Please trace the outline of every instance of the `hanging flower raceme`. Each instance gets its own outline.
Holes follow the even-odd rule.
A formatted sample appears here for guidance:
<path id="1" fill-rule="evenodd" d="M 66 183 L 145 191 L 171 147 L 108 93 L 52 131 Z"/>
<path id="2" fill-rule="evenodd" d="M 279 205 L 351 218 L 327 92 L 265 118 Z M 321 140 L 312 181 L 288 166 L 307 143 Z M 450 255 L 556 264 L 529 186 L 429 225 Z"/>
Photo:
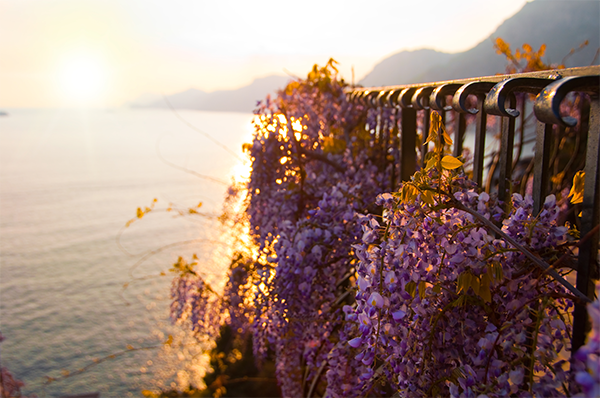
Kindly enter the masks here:
<path id="1" fill-rule="evenodd" d="M 558 354 L 569 344 L 570 325 L 566 322 L 572 303 L 565 289 L 549 277 L 531 269 L 523 255 L 486 231 L 472 215 L 449 205 L 441 206 L 443 199 L 431 205 L 421 199 L 406 204 L 389 193 L 378 196 L 378 203 L 384 207 L 382 222 L 373 214 L 362 218 L 363 243 L 354 247 L 359 258 L 356 308 L 346 316 L 348 321 L 358 320 L 358 333 L 348 335 L 348 345 L 357 349 L 356 360 L 380 372 L 395 388 L 412 396 L 505 396 L 526 391 L 542 397 L 568 393 L 562 390 L 569 376 L 563 369 L 565 362 Z M 514 195 L 512 213 L 503 221 L 503 232 L 534 250 L 549 253 L 565 240 L 566 228 L 556 226 L 557 208 L 553 197 L 548 198 L 540 215 L 532 217 L 532 199 Z M 453 199 L 491 219 L 496 219 L 501 210 L 488 194 L 477 194 L 466 181 L 455 180 Z M 363 390 L 376 382 L 374 377 L 363 382 Z"/>
<path id="2" fill-rule="evenodd" d="M 398 162 L 389 162 L 384 145 L 392 145 L 391 133 L 395 123 L 390 112 L 376 118 L 361 105 L 348 102 L 341 82 L 335 78 L 333 62 L 325 68 L 315 69 L 305 81 L 292 82 L 269 107 L 259 108 L 257 130 L 250 152 L 253 162 L 253 172 L 247 187 L 250 194 L 248 211 L 252 233 L 260 250 L 259 254 L 269 265 L 268 271 L 257 281 L 255 303 L 257 321 L 253 325 L 256 355 L 263 356 L 270 346 L 275 352 L 278 379 L 284 396 L 302 396 L 312 392 L 324 392 L 326 384 L 327 362 L 341 360 L 342 351 L 347 354 L 346 346 L 337 346 L 338 334 L 344 321 L 343 307 L 352 300 L 347 292 L 354 263 L 352 245 L 358 243 L 362 234 L 358 215 L 372 207 L 376 196 L 384 186 L 390 188 L 392 169 Z"/>
<path id="3" fill-rule="evenodd" d="M 194 262 L 189 264 L 180 257 L 172 269 L 179 272 L 178 277 L 174 278 L 171 288 L 171 318 L 173 322 L 189 322 L 191 328 L 196 334 L 204 339 L 213 339 L 217 336 L 222 323 L 224 314 L 221 313 L 221 297 L 215 293 L 202 277 L 201 277 L 193 271 Z"/>

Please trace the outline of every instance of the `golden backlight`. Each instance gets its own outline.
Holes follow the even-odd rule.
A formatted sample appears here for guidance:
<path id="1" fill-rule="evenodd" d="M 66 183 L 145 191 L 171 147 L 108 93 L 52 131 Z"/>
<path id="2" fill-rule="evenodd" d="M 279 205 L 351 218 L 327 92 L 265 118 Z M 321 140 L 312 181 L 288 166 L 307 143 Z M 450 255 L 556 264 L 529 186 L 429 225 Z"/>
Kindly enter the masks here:
<path id="1" fill-rule="evenodd" d="M 101 58 L 92 54 L 82 53 L 76 53 L 64 58 L 59 67 L 58 76 L 58 83 L 61 94 L 62 100 L 70 105 L 97 105 L 102 103 L 106 94 L 108 81 L 108 75 L 106 66 Z"/>

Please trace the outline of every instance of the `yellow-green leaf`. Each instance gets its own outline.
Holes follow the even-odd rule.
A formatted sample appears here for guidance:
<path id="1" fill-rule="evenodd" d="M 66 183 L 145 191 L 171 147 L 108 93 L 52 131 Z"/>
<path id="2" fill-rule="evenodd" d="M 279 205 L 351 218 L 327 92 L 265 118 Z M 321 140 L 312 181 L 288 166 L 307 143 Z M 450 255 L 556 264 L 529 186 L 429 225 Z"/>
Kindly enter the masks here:
<path id="1" fill-rule="evenodd" d="M 565 172 L 563 171 L 551 177 L 551 180 L 552 184 L 556 185 L 560 185 L 565 175 Z"/>
<path id="2" fill-rule="evenodd" d="M 418 193 L 418 190 L 413 186 L 409 184 L 405 184 L 402 189 L 402 201 L 405 202 L 413 202 Z"/>
<path id="3" fill-rule="evenodd" d="M 448 155 L 442 158 L 441 163 L 443 168 L 446 169 L 450 170 L 455 169 L 463 165 L 463 162 L 452 156 Z"/>
<path id="4" fill-rule="evenodd" d="M 585 178 L 585 171 L 578 171 L 573 178 L 573 185 L 568 196 L 571 197 L 571 203 L 573 204 L 582 203 L 583 201 L 584 186 Z"/>
<path id="5" fill-rule="evenodd" d="M 484 273 L 481 277 L 479 292 L 479 295 L 483 300 L 487 302 L 491 302 L 491 293 L 490 288 L 491 280 L 488 274 Z"/>
<path id="6" fill-rule="evenodd" d="M 429 134 L 425 142 L 424 141 L 424 145 L 426 145 L 431 142 L 435 142 L 436 138 L 437 138 L 437 134 L 435 133 L 433 129 L 431 129 Z"/>
<path id="7" fill-rule="evenodd" d="M 442 137 L 443 135 L 444 143 L 447 145 L 451 145 L 453 144 L 453 140 L 451 138 L 447 133 L 443 127 L 443 132 Z"/>
<path id="8" fill-rule="evenodd" d="M 502 264 L 498 262 L 494 262 L 493 264 L 495 273 L 494 274 L 496 282 L 502 282 L 503 278 L 504 280 L 503 273 Z"/>
<path id="9" fill-rule="evenodd" d="M 457 293 L 460 293 L 463 288 L 463 275 L 462 273 L 458 275 L 457 282 Z"/>
<path id="10" fill-rule="evenodd" d="M 470 285 L 476 295 L 479 295 L 480 287 L 480 281 L 478 277 L 474 276 L 472 276 L 471 279 L 471 283 Z"/>
<path id="11" fill-rule="evenodd" d="M 420 281 L 418 287 L 419 292 L 419 296 L 421 300 L 425 297 L 426 283 L 425 281 Z"/>
<path id="12" fill-rule="evenodd" d="M 475 277 L 468 271 L 463 271 L 458 277 L 458 293 L 465 292 L 468 290 L 472 283 L 472 279 Z"/>
<path id="13" fill-rule="evenodd" d="M 421 199 L 428 205 L 432 207 L 435 205 L 433 192 L 428 190 L 427 190 L 421 193 Z"/>
<path id="14" fill-rule="evenodd" d="M 428 170 L 429 170 L 435 166 L 436 162 L 436 158 L 432 156 L 433 157 L 430 157 L 426 164 L 425 169 Z"/>
<path id="15" fill-rule="evenodd" d="M 414 281 L 410 281 L 406 284 L 405 289 L 405 291 L 411 295 L 414 299 L 416 287 L 416 283 Z"/>
<path id="16" fill-rule="evenodd" d="M 436 134 L 442 124 L 442 120 L 440 115 L 436 111 L 432 111 L 430 115 L 430 135 L 432 132 Z"/>

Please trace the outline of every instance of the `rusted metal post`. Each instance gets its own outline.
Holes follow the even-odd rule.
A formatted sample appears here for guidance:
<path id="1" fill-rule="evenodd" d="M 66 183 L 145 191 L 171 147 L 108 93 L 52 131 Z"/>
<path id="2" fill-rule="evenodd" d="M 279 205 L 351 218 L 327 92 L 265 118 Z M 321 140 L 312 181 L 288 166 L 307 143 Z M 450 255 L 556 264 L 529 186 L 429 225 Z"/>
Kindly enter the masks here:
<path id="1" fill-rule="evenodd" d="M 538 121 L 536 125 L 536 137 L 534 165 L 534 171 L 533 190 L 532 194 L 534 205 L 532 214 L 537 215 L 540 211 L 544 201 L 548 193 L 550 176 L 548 170 L 549 170 L 550 152 L 551 143 L 552 125 L 541 122 Z"/>
<path id="2" fill-rule="evenodd" d="M 585 172 L 585 186 L 582 206 L 581 229 L 581 236 L 585 236 L 600 223 L 600 213 L 598 204 L 600 200 L 599 178 L 600 160 L 600 111 L 598 95 L 595 95 L 591 100 L 590 108 L 589 129 L 587 140 L 587 146 Z M 579 256 L 576 285 L 577 289 L 590 298 L 594 299 L 594 282 L 598 281 L 599 277 L 598 252 L 598 233 L 593 239 L 588 239 L 579 249 Z M 585 337 L 589 329 L 589 322 L 587 310 L 584 304 L 576 302 L 573 321 L 572 355 L 585 343 Z"/>
<path id="3" fill-rule="evenodd" d="M 416 110 L 411 108 L 403 108 L 400 110 L 401 114 L 401 145 L 401 161 L 400 176 L 402 181 L 409 181 L 416 170 L 416 152 L 417 118 Z"/>

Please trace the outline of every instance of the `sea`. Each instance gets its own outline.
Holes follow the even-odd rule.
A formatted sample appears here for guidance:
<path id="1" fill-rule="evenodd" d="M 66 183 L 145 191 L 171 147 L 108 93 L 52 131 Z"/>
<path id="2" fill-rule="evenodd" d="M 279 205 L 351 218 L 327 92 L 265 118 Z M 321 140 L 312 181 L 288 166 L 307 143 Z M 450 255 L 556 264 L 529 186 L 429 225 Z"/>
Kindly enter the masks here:
<path id="1" fill-rule="evenodd" d="M 52 398 L 99 391 L 101 397 L 140 397 L 144 392 L 200 386 L 207 367 L 206 350 L 211 346 L 183 326 L 173 325 L 169 319 L 170 287 L 174 274 L 168 270 L 180 255 L 189 260 L 194 253 L 199 257 L 199 271 L 216 284 L 221 281 L 227 265 L 226 232 L 216 219 L 223 210 L 223 199 L 233 178 L 242 178 L 249 168 L 242 151 L 242 144 L 252 139 L 252 114 L 179 110 L 117 108 L 108 110 L 68 109 L 6 109 L 8 116 L 0 116 L 0 330 L 5 340 L 0 345 L 0 364 L 25 383 L 22 393 Z M 152 208 L 140 218 L 136 218 L 138 208 Z"/>

